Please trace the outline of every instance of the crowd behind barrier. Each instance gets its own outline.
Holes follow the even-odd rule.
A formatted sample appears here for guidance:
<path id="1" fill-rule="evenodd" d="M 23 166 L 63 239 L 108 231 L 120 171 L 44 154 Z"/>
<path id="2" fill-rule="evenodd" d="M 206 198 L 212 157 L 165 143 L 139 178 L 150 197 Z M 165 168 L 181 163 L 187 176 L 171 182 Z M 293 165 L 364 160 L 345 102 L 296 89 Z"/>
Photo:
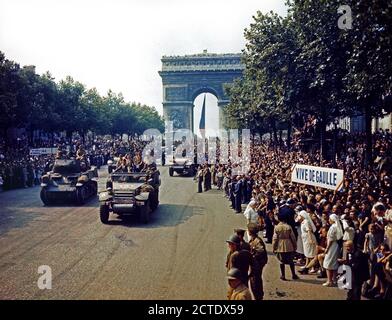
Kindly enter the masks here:
<path id="1" fill-rule="evenodd" d="M 89 139 L 84 141 L 79 137 L 74 138 L 70 141 L 64 138 L 59 137 L 51 141 L 43 140 L 35 140 L 33 144 L 29 144 L 27 138 L 21 138 L 11 145 L 6 147 L 5 141 L 0 139 L 0 190 L 4 191 L 19 188 L 26 188 L 35 186 L 40 184 L 40 178 L 44 173 L 49 171 L 59 153 L 67 157 L 75 157 L 79 147 L 83 146 L 86 153 L 87 160 L 91 166 L 95 166 L 99 169 L 103 165 L 107 164 L 108 160 L 112 159 L 117 155 L 117 151 L 121 149 L 128 150 L 141 150 L 145 143 L 140 136 L 132 136 L 125 140 L 120 137 L 109 138 L 107 137 L 98 136 L 93 139 Z M 29 150 L 37 148 L 53 148 L 56 152 L 49 154 L 31 155 Z"/>
<path id="2" fill-rule="evenodd" d="M 319 278 L 326 278 L 324 286 L 337 286 L 337 271 L 341 265 L 351 265 L 353 272 L 353 288 L 348 291 L 348 299 L 360 299 L 362 295 L 369 298 L 392 299 L 392 256 L 391 252 L 392 240 L 392 135 L 388 130 L 375 132 L 373 136 L 373 158 L 371 164 L 366 164 L 365 158 L 366 142 L 364 134 L 350 134 L 341 130 L 337 134 L 337 153 L 334 161 L 323 160 L 318 151 L 310 153 L 301 151 L 301 134 L 297 134 L 290 150 L 284 145 L 271 142 L 253 141 L 251 149 L 251 165 L 249 171 L 241 175 L 233 175 L 232 171 L 235 163 L 200 166 L 196 178 L 199 184 L 199 192 L 210 190 L 211 183 L 222 190 L 235 212 L 245 216 L 245 225 L 257 225 L 266 242 L 272 244 L 273 250 L 280 262 L 281 279 L 286 280 L 284 267 L 287 263 L 292 270 L 293 280 L 297 278 L 295 264 L 302 266 L 299 272 L 303 274 L 313 274 Z M 345 170 L 342 189 L 336 191 L 291 182 L 291 169 L 294 163 L 341 169 Z M 251 233 L 245 228 L 237 232 L 241 239 L 235 243 L 229 238 L 229 256 L 242 251 L 243 244 L 252 240 Z M 227 263 L 229 274 L 236 273 L 236 269 L 241 270 L 252 280 L 252 264 L 245 259 L 234 259 L 239 263 Z M 250 282 L 254 297 L 262 297 L 259 287 L 253 288 Z M 296 241 L 289 240 L 291 231 Z M 305 129 L 307 134 L 311 125 Z M 247 281 L 243 281 L 244 286 L 248 285 Z"/>

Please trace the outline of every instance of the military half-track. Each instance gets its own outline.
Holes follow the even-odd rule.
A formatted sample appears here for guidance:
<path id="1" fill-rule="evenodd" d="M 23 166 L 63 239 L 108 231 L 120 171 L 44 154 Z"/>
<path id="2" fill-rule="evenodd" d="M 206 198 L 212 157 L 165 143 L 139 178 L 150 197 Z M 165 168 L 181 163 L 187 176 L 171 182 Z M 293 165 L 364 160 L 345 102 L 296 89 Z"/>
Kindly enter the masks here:
<path id="1" fill-rule="evenodd" d="M 150 219 L 150 214 L 159 206 L 159 200 L 160 174 L 158 170 L 151 172 L 117 172 L 110 175 L 107 182 L 107 190 L 99 194 L 100 208 L 100 219 L 102 223 L 106 224 L 109 220 L 110 213 L 114 213 L 120 216 L 129 215 L 137 215 L 141 223 L 148 223 Z"/>

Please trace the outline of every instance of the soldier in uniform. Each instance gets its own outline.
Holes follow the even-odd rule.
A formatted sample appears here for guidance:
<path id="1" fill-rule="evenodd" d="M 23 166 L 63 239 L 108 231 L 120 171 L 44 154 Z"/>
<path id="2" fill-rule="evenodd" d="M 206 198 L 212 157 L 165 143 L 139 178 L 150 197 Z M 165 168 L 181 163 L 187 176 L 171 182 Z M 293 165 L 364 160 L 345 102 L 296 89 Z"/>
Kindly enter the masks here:
<path id="1" fill-rule="evenodd" d="M 64 153 L 62 149 L 60 148 L 59 147 L 56 153 L 55 159 L 58 160 L 64 159 Z"/>
<path id="2" fill-rule="evenodd" d="M 236 213 L 241 213 L 242 211 L 241 207 L 242 199 L 242 183 L 241 178 L 239 175 L 237 178 L 237 182 L 234 183 L 234 208 Z"/>
<path id="3" fill-rule="evenodd" d="M 234 233 L 240 238 L 240 250 L 246 250 L 250 252 L 250 245 L 244 240 L 245 230 L 243 229 L 234 229 Z"/>
<path id="4" fill-rule="evenodd" d="M 130 171 L 129 163 L 128 163 L 126 158 L 122 158 L 121 161 L 121 163 L 117 165 L 116 170 L 115 168 L 114 172 L 118 173 L 116 172 L 121 172 L 125 173 Z"/>
<path id="5" fill-rule="evenodd" d="M 166 155 L 164 150 L 163 149 L 161 158 L 162 164 L 162 166 L 165 166 L 166 159 Z"/>
<path id="6" fill-rule="evenodd" d="M 198 193 L 202 193 L 203 189 L 202 191 L 203 175 L 203 170 L 201 166 L 199 166 L 199 169 L 197 175 L 198 189 Z"/>
<path id="7" fill-rule="evenodd" d="M 83 145 L 80 145 L 77 151 L 76 155 L 76 159 L 80 160 L 84 160 L 86 158 L 86 154 L 87 155 L 85 150 L 84 149 Z"/>
<path id="8" fill-rule="evenodd" d="M 227 271 L 231 269 L 232 268 L 231 261 L 231 257 L 235 252 L 239 250 L 240 242 L 240 238 L 235 234 L 233 234 L 226 242 L 228 245 L 229 250 L 227 255 L 226 264 Z"/>
<path id="9" fill-rule="evenodd" d="M 250 237 L 249 245 L 252 258 L 250 281 L 251 289 L 255 300 L 263 300 L 264 295 L 263 286 L 262 271 L 268 260 L 268 257 L 266 247 L 262 239 L 258 235 L 259 230 L 259 226 L 253 222 L 248 225 L 248 230 Z"/>
<path id="10" fill-rule="evenodd" d="M 274 233 L 272 243 L 273 252 L 277 257 L 280 262 L 281 280 L 286 281 L 285 274 L 285 265 L 289 264 L 292 275 L 293 280 L 299 279 L 295 272 L 295 266 L 293 260 L 294 254 L 297 249 L 297 240 L 295 236 L 294 232 L 290 225 L 287 223 L 288 217 L 287 215 L 280 213 L 278 215 L 279 223 L 274 229 Z"/>
<path id="11" fill-rule="evenodd" d="M 230 290 L 229 288 L 230 295 L 228 296 L 228 300 L 252 300 L 252 297 L 250 292 L 246 285 L 242 282 L 241 277 L 241 272 L 238 268 L 233 268 L 228 271 L 227 276 L 228 281 Z"/>
<path id="12" fill-rule="evenodd" d="M 234 179 L 229 177 L 229 181 L 228 185 L 229 191 L 229 196 L 231 203 L 231 208 L 234 209 L 235 207 L 235 195 L 234 190 L 236 182 L 235 183 Z"/>
<path id="13" fill-rule="evenodd" d="M 227 256 L 226 267 L 228 271 L 232 268 L 238 268 L 241 272 L 241 279 L 244 284 L 248 286 L 248 280 L 249 270 L 251 263 L 252 256 L 249 251 L 241 248 L 241 241 L 239 237 L 234 233 L 226 242 L 228 243 L 229 251 Z M 230 292 L 227 294 L 230 295 Z"/>
<path id="14" fill-rule="evenodd" d="M 204 191 L 207 191 L 211 189 L 211 172 L 207 164 L 205 168 L 203 171 L 203 177 L 204 187 Z"/>

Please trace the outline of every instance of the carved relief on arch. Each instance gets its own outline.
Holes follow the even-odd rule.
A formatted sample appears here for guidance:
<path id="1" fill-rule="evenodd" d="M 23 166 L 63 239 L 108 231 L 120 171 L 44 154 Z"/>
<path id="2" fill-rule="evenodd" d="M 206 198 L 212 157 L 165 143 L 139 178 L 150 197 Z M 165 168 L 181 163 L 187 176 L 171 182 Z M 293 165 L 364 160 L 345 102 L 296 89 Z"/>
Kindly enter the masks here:
<path id="1" fill-rule="evenodd" d="M 187 86 L 166 86 L 164 87 L 165 101 L 183 101 L 187 100 Z"/>

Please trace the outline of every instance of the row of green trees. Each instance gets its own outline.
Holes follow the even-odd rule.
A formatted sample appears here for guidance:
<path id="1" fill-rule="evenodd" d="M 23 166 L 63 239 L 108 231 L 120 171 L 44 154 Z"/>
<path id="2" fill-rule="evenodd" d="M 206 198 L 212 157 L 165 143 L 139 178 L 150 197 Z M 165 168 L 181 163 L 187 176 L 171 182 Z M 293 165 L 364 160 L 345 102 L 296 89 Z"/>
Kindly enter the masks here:
<path id="1" fill-rule="evenodd" d="M 265 14 L 259 12 L 253 17 L 254 21 L 245 31 L 246 45 L 244 52 L 245 76 L 227 89 L 231 102 L 226 111 L 229 126 L 247 127 L 262 133 L 275 131 L 276 137 L 276 128 L 287 128 L 289 133 L 292 125 L 299 119 L 313 114 L 319 120 L 322 151 L 325 155 L 325 129 L 328 124 L 338 117 L 350 116 L 360 114 L 365 115 L 368 140 L 368 160 L 371 155 L 371 119 L 390 111 L 390 100 L 392 88 L 392 2 L 387 0 L 370 1 L 366 0 L 347 0 L 343 1 L 329 0 L 288 0 L 288 14 L 284 18 L 273 12 Z M 349 6 L 342 12 L 338 13 L 338 8 L 343 3 Z M 339 28 L 338 23 L 340 18 L 340 24 L 347 28 Z M 352 26 L 350 22 L 350 8 L 352 16 Z"/>
<path id="2" fill-rule="evenodd" d="M 109 90 L 106 96 L 101 96 L 95 88 L 91 89 L 69 77 L 56 83 L 49 72 L 42 75 L 37 74 L 34 66 L 27 66 L 21 67 L 16 63 L 5 58 L 4 54 L 0 52 L 0 126 L 3 130 L 2 134 L 6 135 L 8 129 L 14 127 L 25 127 L 30 133 L 38 129 L 49 133 L 54 132 L 66 131 L 69 137 L 74 132 L 78 132 L 83 136 L 89 131 L 99 134 L 143 133 L 147 128 L 156 128 L 163 131 L 164 127 L 163 119 L 154 108 L 137 103 L 127 103 L 121 93 L 117 94 Z"/>

